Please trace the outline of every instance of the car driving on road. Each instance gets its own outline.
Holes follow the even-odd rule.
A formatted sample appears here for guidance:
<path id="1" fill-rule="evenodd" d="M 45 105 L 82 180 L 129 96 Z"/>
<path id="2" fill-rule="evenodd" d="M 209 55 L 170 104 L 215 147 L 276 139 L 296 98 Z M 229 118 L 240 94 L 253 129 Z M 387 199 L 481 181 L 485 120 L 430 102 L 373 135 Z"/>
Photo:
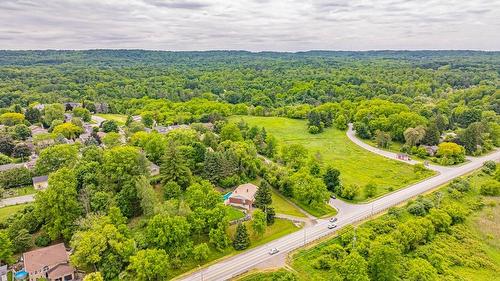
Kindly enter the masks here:
<path id="1" fill-rule="evenodd" d="M 269 255 L 273 255 L 279 252 L 280 251 L 276 248 L 273 248 L 269 250 Z"/>

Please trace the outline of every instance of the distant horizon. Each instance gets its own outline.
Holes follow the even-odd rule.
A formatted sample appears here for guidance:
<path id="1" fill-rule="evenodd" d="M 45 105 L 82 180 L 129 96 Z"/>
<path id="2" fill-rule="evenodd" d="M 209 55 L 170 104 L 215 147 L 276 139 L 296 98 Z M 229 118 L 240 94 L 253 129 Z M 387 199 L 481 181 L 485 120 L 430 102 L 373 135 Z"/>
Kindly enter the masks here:
<path id="1" fill-rule="evenodd" d="M 136 48 L 99 48 L 77 49 L 53 49 L 49 48 L 47 49 L 0 49 L 0 51 L 10 51 L 14 52 L 18 51 L 22 52 L 23 51 L 139 51 L 162 52 L 234 52 L 243 52 L 259 54 L 260 53 L 287 53 L 292 54 L 296 53 L 319 52 L 427 52 L 425 51 L 432 52 L 500 52 L 500 49 L 494 49 L 490 50 L 486 49 L 368 49 L 358 50 L 336 49 L 314 49 L 291 51 L 267 50 L 256 50 L 234 49 L 210 49 L 176 50 L 158 49 Z"/>

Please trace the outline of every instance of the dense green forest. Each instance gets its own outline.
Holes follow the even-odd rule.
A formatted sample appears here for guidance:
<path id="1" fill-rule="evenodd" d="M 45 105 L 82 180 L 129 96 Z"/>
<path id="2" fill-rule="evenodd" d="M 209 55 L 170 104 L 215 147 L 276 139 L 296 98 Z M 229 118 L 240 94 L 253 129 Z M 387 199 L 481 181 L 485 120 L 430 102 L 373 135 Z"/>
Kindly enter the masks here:
<path id="1" fill-rule="evenodd" d="M 326 203 L 332 195 L 357 202 L 383 195 L 432 175 L 424 164 L 453 165 L 467 161 L 466 155 L 483 155 L 500 146 L 500 53 L 467 51 L 355 52 L 254 53 L 234 51 L 193 52 L 161 52 L 134 50 L 91 50 L 87 51 L 0 51 L 0 161 L 4 168 L 0 173 L 0 194 L 18 194 L 29 186 L 34 176 L 48 176 L 48 189 L 36 193 L 34 202 L 0 218 L 0 262 L 11 263 L 24 251 L 62 241 L 73 248 L 71 264 L 100 280 L 157 280 L 168 279 L 224 256 L 259 245 L 297 230 L 302 226 L 276 217 L 277 210 L 286 215 L 304 216 L 304 211 L 317 217 L 330 216 L 336 212 Z M 423 236 L 400 247 L 384 249 L 398 258 L 415 250 L 416 245 L 461 229 L 465 215 L 445 207 L 445 203 L 462 198 L 475 201 L 478 194 L 498 196 L 498 171 L 494 162 L 486 165 L 496 177 L 484 191 L 460 180 L 438 204 L 426 197 L 411 202 L 406 213 L 393 210 L 387 217 L 390 224 L 365 235 L 373 238 L 403 224 L 400 231 L 410 231 L 412 226 L 404 220 L 417 220 Z M 353 125 L 357 136 L 383 149 L 396 150 L 425 161 L 412 167 L 389 159 L 380 159 L 348 142 L 346 134 L 349 124 Z M 224 205 L 224 195 L 245 182 L 259 184 L 251 219 L 235 208 Z M 369 257 L 369 244 L 351 251 L 347 241 L 342 249 L 331 250 L 356 262 Z M 423 256 L 399 269 L 424 264 L 434 277 L 449 264 L 433 264 L 437 272 L 430 269 Z M 312 271 L 329 272 L 336 260 L 317 261 Z M 404 239 L 394 236 L 386 245 Z M 313 150 L 329 145 L 322 153 Z M 354 156 L 367 157 L 358 163 Z"/>

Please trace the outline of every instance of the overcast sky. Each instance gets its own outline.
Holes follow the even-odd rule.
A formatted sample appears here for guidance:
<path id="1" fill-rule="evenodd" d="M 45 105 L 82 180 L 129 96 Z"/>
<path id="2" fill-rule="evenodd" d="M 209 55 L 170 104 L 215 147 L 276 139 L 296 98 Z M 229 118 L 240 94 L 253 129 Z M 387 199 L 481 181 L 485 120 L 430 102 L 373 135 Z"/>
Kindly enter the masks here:
<path id="1" fill-rule="evenodd" d="M 500 50 L 500 0 L 282 0 L 189 0 L 185 1 L 177 0 L 0 0 L 0 49 L 56 49 L 133 48 L 163 50 L 197 50 L 230 49 L 257 51 L 269 50 L 276 51 L 297 51 L 317 49 L 330 50 L 415 49 L 463 49 Z"/>

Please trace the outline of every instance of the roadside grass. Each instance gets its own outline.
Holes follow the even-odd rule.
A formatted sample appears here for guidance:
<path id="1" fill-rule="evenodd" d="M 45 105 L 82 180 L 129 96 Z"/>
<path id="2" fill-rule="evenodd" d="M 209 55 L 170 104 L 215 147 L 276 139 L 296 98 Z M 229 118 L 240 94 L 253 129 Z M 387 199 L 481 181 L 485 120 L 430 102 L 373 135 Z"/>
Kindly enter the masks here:
<path id="1" fill-rule="evenodd" d="M 104 119 L 116 121 L 118 124 L 119 125 L 123 125 L 126 123 L 127 117 L 126 115 L 118 114 L 94 114 L 97 116 L 104 118 Z"/>
<path id="2" fill-rule="evenodd" d="M 30 186 L 26 186 L 15 188 L 10 188 L 4 191 L 4 198 L 8 198 L 22 196 L 36 193 L 36 191 L 32 185 L 28 185 Z"/>
<path id="3" fill-rule="evenodd" d="M 251 221 L 244 222 L 247 228 L 250 238 L 251 243 L 250 248 L 253 248 L 261 245 L 301 229 L 301 227 L 297 227 L 294 223 L 288 220 L 276 218 L 274 224 L 270 226 L 267 226 L 265 233 L 261 236 L 257 236 L 252 230 Z M 236 224 L 229 227 L 227 232 L 228 232 L 229 237 L 234 238 L 235 233 L 237 225 Z"/>
<path id="4" fill-rule="evenodd" d="M 300 210 L 296 207 L 288 202 L 286 199 L 284 199 L 282 195 L 278 194 L 278 192 L 273 189 L 271 189 L 272 199 L 273 203 L 272 203 L 271 207 L 273 207 L 276 213 L 289 215 L 297 217 L 307 217 L 304 213 L 300 212 Z"/>
<path id="5" fill-rule="evenodd" d="M 257 247 L 271 241 L 299 230 L 302 227 L 298 227 L 290 221 L 276 218 L 275 222 L 272 226 L 268 226 L 265 233 L 260 237 L 254 235 L 251 228 L 250 221 L 244 222 L 247 227 L 251 243 L 249 249 Z M 200 263 L 192 259 L 187 259 L 185 264 L 179 268 L 171 271 L 171 275 L 172 277 L 180 275 L 201 266 L 207 266 L 221 258 L 226 258 L 244 252 L 235 250 L 232 246 L 232 244 L 222 252 L 218 251 L 209 244 L 210 252 L 207 260 Z M 232 240 L 235 233 L 237 225 L 233 225 L 229 227 L 227 233 Z M 204 242 L 208 243 L 208 241 L 201 241 L 196 241 L 197 243 Z"/>
<path id="6" fill-rule="evenodd" d="M 285 277 L 282 279 L 280 279 L 280 276 L 289 273 L 287 270 L 283 269 L 271 269 L 263 272 L 250 272 L 236 279 L 236 280 L 241 281 L 267 281 L 286 280 L 290 280 Z"/>
<path id="7" fill-rule="evenodd" d="M 329 217 L 333 216 L 337 214 L 337 210 L 329 205 L 325 203 L 320 205 L 314 206 L 308 205 L 300 201 L 295 199 L 290 199 L 301 208 L 305 210 L 308 213 L 318 218 Z"/>
<path id="8" fill-rule="evenodd" d="M 0 223 L 4 221 L 11 215 L 25 208 L 25 207 L 29 205 L 29 203 L 27 204 L 22 204 L 9 206 L 0 208 Z"/>
<path id="9" fill-rule="evenodd" d="M 500 197 L 490 197 L 485 199 L 485 203 L 486 207 L 474 217 L 467 221 L 467 227 L 474 232 L 482 243 L 482 247 L 486 253 L 493 261 L 500 270 Z M 500 280 L 498 272 L 488 268 L 473 269 L 466 267 L 457 267 L 459 266 L 453 268 L 457 273 L 465 279 L 473 281 L 492 280 Z"/>
<path id="10" fill-rule="evenodd" d="M 350 141 L 346 135 L 345 131 L 341 131 L 334 128 L 328 128 L 322 133 L 315 135 L 307 133 L 307 121 L 280 117 L 234 116 L 229 119 L 235 123 L 242 119 L 250 125 L 265 127 L 267 131 L 278 139 L 280 144 L 284 143 L 291 144 L 291 143 L 304 145 L 309 151 L 313 155 L 319 152 L 322 157 L 323 166 L 330 164 L 340 170 L 342 183 L 345 185 L 351 185 L 355 184 L 360 187 L 360 191 L 356 197 L 351 201 L 356 202 L 363 202 L 369 199 L 363 191 L 363 187 L 370 183 L 375 184 L 376 189 L 372 198 L 375 198 L 390 192 L 420 181 L 433 175 L 434 171 L 427 171 L 423 173 L 415 173 L 412 166 L 395 160 L 388 159 L 365 150 Z"/>
<path id="11" fill-rule="evenodd" d="M 448 195 L 444 195 L 452 202 L 461 205 L 471 205 L 481 200 L 485 203 L 482 210 L 475 211 L 467 218 L 463 226 L 467 229 L 467 233 L 472 233 L 472 237 L 456 238 L 451 234 L 437 234 L 441 238 L 436 238 L 428 244 L 434 243 L 435 248 L 442 248 L 442 252 L 457 258 L 457 264 L 463 264 L 459 266 L 450 266 L 449 270 L 466 280 L 476 281 L 489 280 L 499 280 L 498 275 L 500 268 L 500 197 L 482 197 L 478 192 L 480 185 L 491 178 L 480 171 L 476 171 L 470 175 L 462 177 L 470 180 L 473 189 L 457 200 Z M 330 280 L 330 272 L 326 270 L 319 270 L 314 265 L 316 261 L 322 254 L 324 249 L 329 245 L 342 243 L 340 237 L 349 229 L 341 229 L 335 236 L 320 242 L 312 247 L 299 250 L 293 253 L 290 258 L 290 264 L 297 274 L 298 280 Z M 373 224 L 380 224 L 389 219 L 385 214 L 374 219 L 364 222 L 357 226 L 359 235 L 368 235 L 363 230 Z M 492 262 L 492 266 L 474 266 L 475 260 L 465 264 L 459 260 L 468 256 L 486 258 Z M 405 204 L 397 208 L 403 211 L 398 221 L 405 222 L 416 217 L 406 212 L 406 204 Z M 448 194 L 448 185 L 443 185 L 431 193 L 425 196 L 432 199 L 432 194 L 438 192 Z M 269 274 L 262 273 L 261 281 Z M 409 252 L 407 256 L 412 257 L 413 253 Z"/>
<path id="12" fill-rule="evenodd" d="M 232 221 L 240 219 L 244 217 L 245 217 L 245 215 L 242 211 L 228 205 L 227 210 L 229 221 Z"/>

